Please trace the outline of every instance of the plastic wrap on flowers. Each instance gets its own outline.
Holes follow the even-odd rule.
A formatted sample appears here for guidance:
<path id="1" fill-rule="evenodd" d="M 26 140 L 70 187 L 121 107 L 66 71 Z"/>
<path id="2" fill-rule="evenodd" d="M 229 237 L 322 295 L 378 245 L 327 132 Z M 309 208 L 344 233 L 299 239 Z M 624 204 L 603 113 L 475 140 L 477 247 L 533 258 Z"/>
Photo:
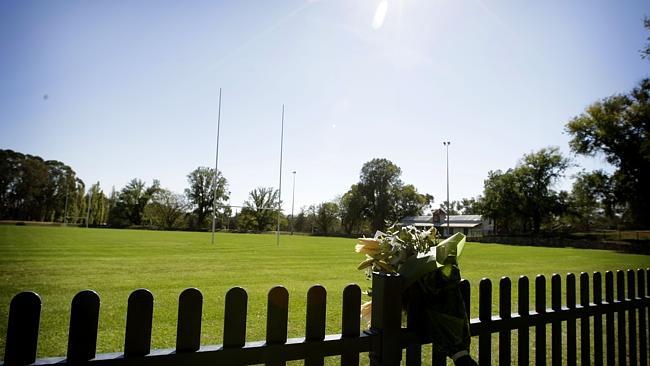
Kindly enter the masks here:
<path id="1" fill-rule="evenodd" d="M 469 349 L 470 341 L 469 320 L 465 310 L 464 300 L 459 288 L 460 272 L 457 265 L 451 265 L 451 273 L 446 277 L 440 269 L 436 269 L 424 275 L 403 292 L 403 306 L 412 318 L 413 329 L 422 343 L 433 343 L 433 347 L 446 356 L 451 357 Z"/>
<path id="2" fill-rule="evenodd" d="M 432 343 L 438 352 L 453 359 L 456 365 L 477 365 L 469 355 L 470 335 L 468 318 L 459 285 L 461 280 L 458 259 L 462 252 L 465 242 L 465 235 L 457 233 L 440 243 L 437 242 L 435 228 L 425 231 L 420 231 L 410 226 L 396 230 L 392 226 L 387 233 L 378 232 L 373 239 L 362 238 L 355 248 L 357 252 L 365 254 L 367 258 L 357 268 L 392 273 L 398 273 L 404 278 L 404 288 L 402 294 L 402 306 L 407 312 L 417 336 L 422 343 Z"/>

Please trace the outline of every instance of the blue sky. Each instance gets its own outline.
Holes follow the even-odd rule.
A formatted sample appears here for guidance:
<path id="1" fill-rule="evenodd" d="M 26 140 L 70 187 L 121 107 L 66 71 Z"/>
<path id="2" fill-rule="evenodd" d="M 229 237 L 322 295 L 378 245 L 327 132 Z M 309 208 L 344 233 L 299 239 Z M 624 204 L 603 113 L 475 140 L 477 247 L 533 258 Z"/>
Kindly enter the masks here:
<path id="1" fill-rule="evenodd" d="M 523 154 L 548 146 L 558 146 L 570 156 L 564 125 L 594 100 L 628 90 L 649 73 L 650 62 L 641 60 L 638 53 L 648 35 L 641 24 L 644 14 L 650 15 L 649 1 L 330 0 L 269 2 L 265 1 L 0 1 L 0 147 L 62 161 L 73 167 L 86 183 L 100 182 L 105 191 L 123 186 L 132 178 L 159 179 L 162 185 L 180 193 L 186 186 L 186 175 L 197 166 L 214 166 L 218 90 L 223 87 L 223 100 L 219 166 L 229 182 L 233 205 L 240 205 L 255 186 L 278 186 L 279 145 L 281 105 L 286 104 L 283 176 L 284 210 L 290 210 L 291 172 L 296 171 L 296 208 L 336 198 L 357 181 L 362 164 L 375 157 L 387 158 L 402 168 L 402 180 L 435 197 L 435 207 L 445 199 L 445 151 L 441 141 L 451 141 L 450 158 L 451 200 L 480 195 L 488 170 L 512 168 Z M 599 156 L 593 159 L 576 158 L 577 170 L 610 169 Z M 570 189 L 570 179 L 565 179 L 557 188 Z"/>

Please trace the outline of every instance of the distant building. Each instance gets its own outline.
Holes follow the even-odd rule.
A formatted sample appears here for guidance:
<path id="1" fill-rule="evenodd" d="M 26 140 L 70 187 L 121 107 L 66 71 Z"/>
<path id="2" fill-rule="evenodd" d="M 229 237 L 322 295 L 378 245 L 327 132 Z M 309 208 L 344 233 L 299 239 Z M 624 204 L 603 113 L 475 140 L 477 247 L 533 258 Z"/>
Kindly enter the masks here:
<path id="1" fill-rule="evenodd" d="M 401 220 L 400 224 L 404 226 L 412 225 L 422 230 L 425 230 L 434 227 L 444 236 L 449 236 L 455 233 L 460 232 L 470 237 L 482 236 L 493 232 L 493 222 L 489 219 L 483 219 L 481 215 L 449 215 L 449 233 L 447 227 L 447 218 L 444 210 L 438 209 L 433 212 L 432 215 L 414 216 L 405 217 Z"/>

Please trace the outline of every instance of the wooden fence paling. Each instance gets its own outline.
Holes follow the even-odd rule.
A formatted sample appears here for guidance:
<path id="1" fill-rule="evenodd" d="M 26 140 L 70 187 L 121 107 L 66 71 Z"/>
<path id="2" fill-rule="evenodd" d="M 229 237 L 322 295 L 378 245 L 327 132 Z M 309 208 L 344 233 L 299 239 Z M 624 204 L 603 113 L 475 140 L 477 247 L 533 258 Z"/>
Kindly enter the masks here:
<path id="1" fill-rule="evenodd" d="M 618 366 L 625 366 L 627 363 L 627 358 L 625 324 L 625 309 L 620 309 L 617 314 L 617 329 L 618 351 Z M 616 274 L 616 290 L 618 303 L 624 302 L 625 298 L 625 276 L 624 271 L 618 270 Z"/>
<path id="2" fill-rule="evenodd" d="M 480 280 L 479 289 L 479 319 L 481 323 L 488 324 L 492 321 L 492 289 L 491 280 L 484 278 Z M 479 348 L 478 346 L 479 358 L 478 363 L 483 366 L 487 366 L 491 365 L 492 358 L 491 347 L 492 344 L 491 339 L 491 333 L 483 331 L 479 333 Z"/>
<path id="3" fill-rule="evenodd" d="M 153 296 L 147 289 L 139 289 L 131 293 L 128 299 L 124 353 L 125 357 L 137 357 L 144 356 L 150 353 L 153 310 Z"/>
<path id="4" fill-rule="evenodd" d="M 562 335 L 561 322 L 559 319 L 551 322 L 551 364 L 554 366 L 562 366 L 562 354 L 563 350 L 562 345 Z M 562 279 L 559 274 L 553 274 L 551 278 L 551 309 L 555 312 L 559 312 L 562 306 L 561 302 L 562 292 L 561 285 Z"/>
<path id="5" fill-rule="evenodd" d="M 403 349 L 421 341 L 407 328 L 401 329 L 401 277 L 395 275 L 373 274 L 373 317 L 371 329 L 362 335 L 359 330 L 360 288 L 354 284 L 345 288 L 343 296 L 342 335 L 325 335 L 326 291 L 322 286 L 313 286 L 308 293 L 305 338 L 287 339 L 288 293 L 283 287 L 273 288 L 268 294 L 267 341 L 245 343 L 247 294 L 242 288 L 231 289 L 226 296 L 223 346 L 199 347 L 201 328 L 202 296 L 197 289 L 186 289 L 180 296 L 176 349 L 150 351 L 153 296 L 146 290 L 136 290 L 129 297 L 124 353 L 95 355 L 100 297 L 92 291 L 81 291 L 72 301 L 67 357 L 35 360 L 41 301 L 36 293 L 19 293 L 11 302 L 3 366 L 34 364 L 56 366 L 83 364 L 113 366 L 165 366 L 219 364 L 235 365 L 252 364 L 283 364 L 290 360 L 305 360 L 306 364 L 322 365 L 324 356 L 341 355 L 342 366 L 358 365 L 360 353 L 370 351 L 372 366 L 399 366 Z M 586 273 L 580 274 L 580 305 L 576 306 L 576 280 L 573 274 L 566 275 L 566 308 L 561 305 L 561 276 L 552 276 L 552 307 L 546 310 L 546 279 L 539 275 L 535 282 L 535 313 L 528 310 L 528 278 L 519 278 L 518 313 L 511 313 L 511 284 L 509 278 L 502 278 L 499 284 L 499 315 L 492 316 L 492 288 L 490 280 L 483 279 L 479 286 L 479 318 L 470 320 L 470 335 L 479 337 L 479 360 L 482 365 L 491 365 L 491 335 L 499 333 L 499 364 L 506 364 L 511 355 L 510 331 L 518 329 L 519 365 L 528 362 L 528 329 L 535 327 L 536 364 L 546 364 L 546 325 L 567 323 L 567 364 L 576 363 L 575 324 L 580 319 L 580 348 L 582 365 L 591 363 L 590 332 L 590 317 L 594 319 L 594 364 L 603 364 L 602 315 L 606 314 L 607 364 L 625 363 L 647 365 L 647 311 L 650 306 L 648 270 L 618 271 L 616 275 L 616 300 L 614 300 L 614 275 L 610 271 L 605 274 L 605 303 L 601 294 L 602 278 L 599 272 L 593 274 L 593 303 L 589 303 L 589 279 Z M 469 307 L 469 283 L 463 279 L 460 285 L 461 294 Z M 558 362 L 556 332 L 554 327 L 552 362 Z M 436 366 L 445 360 L 438 353 L 433 360 Z"/>
<path id="6" fill-rule="evenodd" d="M 227 293 L 225 299 L 224 324 L 223 337 L 223 348 L 240 348 L 244 347 L 246 340 L 246 334 L 247 308 L 248 296 L 245 290 L 240 287 L 233 287 Z"/>
<path id="7" fill-rule="evenodd" d="M 357 284 L 347 285 L 343 292 L 342 307 L 342 327 L 341 336 L 343 340 L 352 343 L 360 336 L 360 317 L 361 295 L 361 289 Z M 341 366 L 359 366 L 359 353 L 349 349 L 347 346 L 341 355 Z"/>
<path id="8" fill-rule="evenodd" d="M 31 292 L 23 292 L 16 295 L 12 300 L 10 305 L 5 350 L 5 365 L 24 365 L 32 363 L 36 360 L 36 356 L 40 316 L 41 304 L 41 300 L 38 294 Z"/>
<path id="9" fill-rule="evenodd" d="M 629 351 L 629 361 L 630 365 L 637 365 L 637 351 L 636 346 L 637 342 L 636 323 L 636 310 L 631 308 L 628 312 L 628 319 Z M 636 298 L 635 293 L 636 287 L 635 276 L 635 272 L 631 269 L 627 271 L 627 299 L 632 300 Z"/>
<path id="10" fill-rule="evenodd" d="M 502 319 L 511 319 L 511 282 L 509 277 L 502 277 L 499 284 L 499 317 Z M 511 330 L 503 330 L 499 332 L 499 366 L 507 366 L 511 365 Z"/>
<path id="11" fill-rule="evenodd" d="M 591 341 L 590 321 L 589 316 L 582 316 L 580 319 L 580 335 L 581 365 L 591 365 L 591 360 L 590 339 Z M 580 275 L 580 305 L 583 309 L 589 306 L 589 275 L 583 271 Z"/>
<path id="12" fill-rule="evenodd" d="M 535 363 L 537 366 L 546 365 L 546 323 L 535 323 Z M 546 281 L 544 275 L 538 275 L 535 280 L 535 310 L 537 314 L 542 314 L 546 313 Z"/>
<path id="13" fill-rule="evenodd" d="M 641 366 L 648 366 L 648 348 L 647 337 L 646 308 L 642 306 L 639 309 L 639 359 Z M 638 269 L 638 291 L 637 298 L 644 299 L 646 295 L 645 286 L 645 271 L 642 269 Z"/>
<path id="14" fill-rule="evenodd" d="M 309 288 L 307 296 L 306 323 L 306 329 L 305 338 L 306 342 L 320 342 L 325 338 L 326 318 L 326 299 L 327 297 L 325 287 L 318 285 Z M 320 366 L 324 365 L 324 357 L 319 356 L 305 358 L 305 366 Z"/>
<path id="15" fill-rule="evenodd" d="M 606 332 L 607 364 L 609 366 L 615 366 L 615 346 L 616 342 L 614 330 L 614 316 L 613 311 L 609 310 L 606 314 Z M 614 304 L 613 274 L 610 270 L 605 273 L 605 299 L 606 303 L 610 304 Z"/>
<path id="16" fill-rule="evenodd" d="M 288 311 L 288 291 L 283 286 L 276 286 L 269 291 L 268 296 L 267 314 L 266 337 L 266 343 L 270 345 L 281 345 L 287 343 Z M 278 357 L 268 361 L 266 364 L 270 366 L 281 366 L 287 363 L 278 354 Z"/>
<path id="17" fill-rule="evenodd" d="M 202 308 L 203 298 L 201 292 L 195 288 L 188 288 L 179 295 L 179 302 L 177 328 L 176 347 L 176 352 L 196 352 L 200 347 L 201 328 L 202 316 Z"/>
<path id="18" fill-rule="evenodd" d="M 529 279 L 525 276 L 520 276 L 518 283 L 518 314 L 522 319 L 526 319 L 526 323 L 529 313 Z M 518 328 L 518 366 L 525 366 L 529 365 L 529 326 L 522 326 Z"/>
<path id="19" fill-rule="evenodd" d="M 566 320 L 567 334 L 567 366 L 576 366 L 576 361 L 577 350 L 576 343 L 576 317 L 572 317 Z M 576 279 L 574 273 L 568 273 L 566 277 L 566 304 L 569 311 L 576 309 Z"/>
<path id="20" fill-rule="evenodd" d="M 594 330 L 593 334 L 594 338 L 594 366 L 603 366 L 603 343 L 602 320 L 602 315 L 599 313 L 594 316 Z M 602 303 L 602 277 L 600 272 L 594 272 L 592 276 L 593 294 L 593 302 L 595 306 L 600 306 Z"/>
<path id="21" fill-rule="evenodd" d="M 79 292 L 72 300 L 68 338 L 67 359 L 74 362 L 83 362 L 95 358 L 100 304 L 100 299 L 96 292 L 88 290 Z"/>

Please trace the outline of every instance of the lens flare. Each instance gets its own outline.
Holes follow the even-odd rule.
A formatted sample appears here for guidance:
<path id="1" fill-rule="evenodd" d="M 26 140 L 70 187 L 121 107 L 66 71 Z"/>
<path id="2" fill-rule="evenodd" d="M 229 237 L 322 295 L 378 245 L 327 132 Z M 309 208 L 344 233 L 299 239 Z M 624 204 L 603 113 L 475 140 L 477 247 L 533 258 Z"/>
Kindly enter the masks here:
<path id="1" fill-rule="evenodd" d="M 383 25 L 386 17 L 388 6 L 388 1 L 386 0 L 382 0 L 378 5 L 374 15 L 373 17 L 372 26 L 373 29 L 376 30 L 380 29 Z"/>

